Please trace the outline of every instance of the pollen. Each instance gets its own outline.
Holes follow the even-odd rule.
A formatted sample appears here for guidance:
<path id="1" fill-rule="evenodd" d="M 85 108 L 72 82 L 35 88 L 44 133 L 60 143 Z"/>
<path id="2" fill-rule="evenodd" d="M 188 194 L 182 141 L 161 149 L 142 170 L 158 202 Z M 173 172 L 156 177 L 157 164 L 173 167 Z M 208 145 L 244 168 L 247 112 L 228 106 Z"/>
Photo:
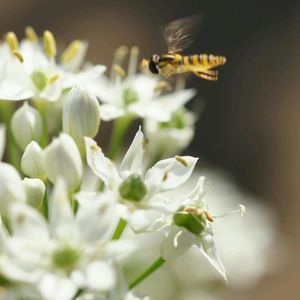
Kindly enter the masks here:
<path id="1" fill-rule="evenodd" d="M 188 163 L 183 157 L 179 156 L 175 156 L 175 159 L 184 166 L 187 167 L 188 167 Z"/>
<path id="2" fill-rule="evenodd" d="M 78 53 L 82 45 L 82 42 L 79 40 L 75 40 L 70 43 L 70 44 L 62 54 L 61 56 L 61 60 L 66 63 L 71 62 Z"/>
<path id="3" fill-rule="evenodd" d="M 14 53 L 12 52 L 19 49 L 19 44 L 16 34 L 13 32 L 8 32 L 6 35 L 6 41 L 9 47 L 11 52 Z"/>
<path id="4" fill-rule="evenodd" d="M 25 29 L 25 35 L 28 40 L 34 43 L 37 43 L 38 41 L 38 37 L 36 32 L 31 26 L 27 26 Z"/>
<path id="5" fill-rule="evenodd" d="M 123 78 L 124 77 L 126 76 L 126 73 L 124 69 L 119 65 L 115 64 L 113 67 L 113 71 L 119 76 Z"/>
<path id="6" fill-rule="evenodd" d="M 54 36 L 51 32 L 47 30 L 47 31 L 44 32 L 43 38 L 44 48 L 46 55 L 50 58 L 51 58 L 55 57 L 57 52 L 56 43 Z"/>
<path id="7" fill-rule="evenodd" d="M 24 61 L 24 59 L 20 52 L 17 50 L 13 50 L 12 53 L 20 62 L 21 63 L 25 62 Z"/>
<path id="8" fill-rule="evenodd" d="M 157 92 L 162 91 L 164 90 L 169 91 L 171 90 L 171 86 L 170 83 L 169 83 L 166 81 L 162 81 L 158 82 L 154 89 Z"/>
<path id="9" fill-rule="evenodd" d="M 168 172 L 166 171 L 165 170 L 164 175 L 162 179 L 162 181 L 166 181 L 168 178 Z"/>
<path id="10" fill-rule="evenodd" d="M 59 74 L 56 74 L 52 75 L 52 76 L 48 78 L 47 83 L 47 85 L 51 85 L 60 78 L 60 75 Z"/>
<path id="11" fill-rule="evenodd" d="M 214 222 L 214 217 L 211 215 L 206 211 L 204 213 L 206 217 L 206 219 L 210 222 Z"/>

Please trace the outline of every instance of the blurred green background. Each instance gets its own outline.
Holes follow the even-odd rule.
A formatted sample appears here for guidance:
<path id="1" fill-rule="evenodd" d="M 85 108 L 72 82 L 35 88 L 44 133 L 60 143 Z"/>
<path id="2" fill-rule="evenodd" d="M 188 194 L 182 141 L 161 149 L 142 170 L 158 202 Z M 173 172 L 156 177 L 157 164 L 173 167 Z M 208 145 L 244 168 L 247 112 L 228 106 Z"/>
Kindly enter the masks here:
<path id="1" fill-rule="evenodd" d="M 300 227 L 299 222 L 300 200 L 300 69 L 300 1 L 219 0 L 151 1 L 58 0 L 1 0 L 0 27 L 2 34 L 13 29 L 21 38 L 25 26 L 32 25 L 40 35 L 46 29 L 53 31 L 61 48 L 74 39 L 83 38 L 90 42 L 88 57 L 91 61 L 110 66 L 115 48 L 122 44 L 140 46 L 142 57 L 148 57 L 153 53 L 159 53 L 165 50 L 161 42 L 159 27 L 175 19 L 201 12 L 204 17 L 201 28 L 187 54 L 205 52 L 224 55 L 228 58 L 228 63 L 221 69 L 220 80 L 216 83 L 202 81 L 197 78 L 191 78 L 187 85 L 198 89 L 198 96 L 190 107 L 200 111 L 200 100 L 205 102 L 205 107 L 197 124 L 196 136 L 188 152 L 201 157 L 210 165 L 223 169 L 230 174 L 243 190 L 258 196 L 275 213 L 277 228 L 282 238 L 280 247 L 284 246 L 281 255 L 284 259 L 279 264 L 275 271 L 267 274 L 254 286 L 245 290 L 228 288 L 226 299 L 299 299 L 300 254 Z"/>

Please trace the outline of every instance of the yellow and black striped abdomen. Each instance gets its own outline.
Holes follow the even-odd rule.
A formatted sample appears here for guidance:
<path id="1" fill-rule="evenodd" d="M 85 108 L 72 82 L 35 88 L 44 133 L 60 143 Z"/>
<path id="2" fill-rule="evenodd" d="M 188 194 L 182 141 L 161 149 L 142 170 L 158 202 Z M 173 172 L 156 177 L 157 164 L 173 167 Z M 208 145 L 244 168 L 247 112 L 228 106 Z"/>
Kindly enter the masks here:
<path id="1" fill-rule="evenodd" d="M 182 59 L 181 64 L 187 67 L 192 66 L 200 66 L 200 65 L 204 67 L 211 68 L 223 65 L 226 63 L 226 58 L 222 56 L 209 55 L 205 54 L 193 54 L 195 55 L 183 56 Z"/>

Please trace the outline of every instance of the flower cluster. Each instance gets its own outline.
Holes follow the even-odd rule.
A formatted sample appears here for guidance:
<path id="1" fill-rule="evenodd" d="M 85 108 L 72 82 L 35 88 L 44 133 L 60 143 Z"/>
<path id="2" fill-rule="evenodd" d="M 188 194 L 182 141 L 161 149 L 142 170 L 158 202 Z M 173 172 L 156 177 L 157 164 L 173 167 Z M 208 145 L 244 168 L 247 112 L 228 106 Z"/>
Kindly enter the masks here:
<path id="1" fill-rule="evenodd" d="M 133 289 L 140 282 L 167 261 L 174 259 L 196 245 L 211 264 L 226 280 L 225 270 L 217 253 L 213 236 L 212 224 L 217 217 L 210 214 L 204 200 L 207 189 L 205 177 L 200 177 L 196 186 L 186 195 L 179 188 L 190 179 L 198 158 L 179 154 L 189 143 L 193 136 L 194 114 L 183 107 L 195 94 L 194 90 L 177 86 L 170 90 L 169 84 L 149 75 L 137 73 L 138 63 L 138 48 L 134 47 L 129 50 L 124 46 L 117 49 L 109 78 L 103 74 L 107 67 L 84 62 L 87 45 L 85 41 L 75 40 L 64 50 L 58 59 L 55 37 L 50 31 L 46 31 L 40 39 L 32 27 L 25 29 L 26 37 L 20 44 L 14 32 L 7 33 L 0 47 L 1 58 L 0 113 L 2 122 L 0 130 L 0 299 L 62 300 L 146 300 L 150 297 L 137 294 Z M 165 237 L 161 245 L 161 254 L 152 264 L 133 279 L 126 274 L 126 264 L 138 249 L 137 241 L 123 236 L 125 228 L 131 229 L 137 236 L 141 233 L 162 232 Z M 99 132 L 100 121 L 113 121 L 113 129 L 108 149 L 103 152 L 94 139 Z M 147 139 L 139 128 L 123 159 L 119 164 L 119 159 L 128 129 L 134 120 L 142 120 Z M 129 52 L 128 72 L 123 69 L 123 62 Z M 16 100 L 24 100 L 23 104 L 15 106 Z M 244 206 L 239 211 L 244 212 Z"/>

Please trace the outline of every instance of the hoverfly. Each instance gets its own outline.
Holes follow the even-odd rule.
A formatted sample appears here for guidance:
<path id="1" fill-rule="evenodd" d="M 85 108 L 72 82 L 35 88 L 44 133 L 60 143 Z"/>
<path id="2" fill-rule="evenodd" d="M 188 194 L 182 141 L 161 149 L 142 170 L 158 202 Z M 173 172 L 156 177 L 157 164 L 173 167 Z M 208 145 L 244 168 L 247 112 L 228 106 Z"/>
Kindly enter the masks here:
<path id="1" fill-rule="evenodd" d="M 212 81 L 216 81 L 218 78 L 218 70 L 213 69 L 226 63 L 226 58 L 223 56 L 218 56 L 210 54 L 203 54 L 183 55 L 178 54 L 189 46 L 193 42 L 192 37 L 197 25 L 199 25 L 201 17 L 199 14 L 181 19 L 173 21 L 165 26 L 163 29 L 163 35 L 168 48 L 168 53 L 159 55 L 155 54 L 151 56 L 149 60 L 144 59 L 142 64 L 148 68 L 151 73 L 160 75 L 165 78 L 175 74 L 191 72 L 200 78 Z"/>

